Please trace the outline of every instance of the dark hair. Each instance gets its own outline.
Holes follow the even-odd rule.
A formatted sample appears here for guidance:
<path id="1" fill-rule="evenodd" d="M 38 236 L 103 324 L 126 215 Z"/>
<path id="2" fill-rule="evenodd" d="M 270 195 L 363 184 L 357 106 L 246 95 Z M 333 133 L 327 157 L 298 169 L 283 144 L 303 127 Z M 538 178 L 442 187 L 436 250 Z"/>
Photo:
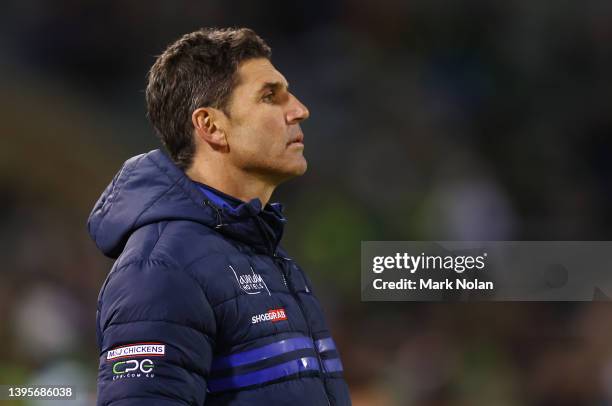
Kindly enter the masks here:
<path id="1" fill-rule="evenodd" d="M 238 81 L 236 72 L 239 64 L 244 60 L 261 57 L 271 59 L 271 49 L 253 30 L 246 28 L 227 28 L 223 29 L 204 28 L 185 35 L 168 47 L 157 59 L 149 72 L 146 93 L 147 114 L 158 135 L 174 162 L 184 170 L 192 164 L 195 147 L 191 114 L 198 108 L 207 106 L 221 109 L 228 115 L 227 106 L 230 96 Z"/>

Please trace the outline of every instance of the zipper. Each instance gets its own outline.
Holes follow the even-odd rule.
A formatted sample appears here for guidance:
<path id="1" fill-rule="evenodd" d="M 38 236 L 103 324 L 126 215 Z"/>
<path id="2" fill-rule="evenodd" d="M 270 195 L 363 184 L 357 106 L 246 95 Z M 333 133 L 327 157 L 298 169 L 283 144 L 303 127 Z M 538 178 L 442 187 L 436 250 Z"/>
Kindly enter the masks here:
<path id="1" fill-rule="evenodd" d="M 217 223 L 215 226 L 215 229 L 219 229 L 224 226 L 227 225 L 222 222 L 221 210 L 208 199 L 205 199 L 203 203 L 204 206 L 207 206 L 211 208 L 215 211 Z"/>
<path id="2" fill-rule="evenodd" d="M 263 220 L 256 216 L 255 220 L 258 228 L 262 237 L 268 244 L 269 252 L 273 252 L 272 253 L 273 258 L 281 258 L 286 260 L 290 260 L 290 259 L 278 256 L 276 253 L 275 248 L 268 240 L 266 237 L 266 234 L 264 230 L 264 225 L 262 224 Z M 282 265 L 280 271 L 284 285 L 293 295 L 293 290 L 289 288 L 287 281 L 286 276 L 283 270 Z"/>
<path id="3" fill-rule="evenodd" d="M 315 344 L 315 340 L 312 333 L 310 324 L 303 308 L 301 300 L 297 294 L 292 284 L 287 284 L 287 276 L 284 269 L 283 265 L 279 263 L 280 267 L 280 272 L 283 279 L 285 285 L 288 289 L 299 307 L 306 324 L 308 330 L 308 334 L 314 344 Z M 319 365 L 321 373 L 320 378 L 323 384 L 323 387 L 328 406 L 332 406 L 327 391 L 324 375 L 325 371 L 323 362 L 317 349 L 315 345 L 314 351 L 315 351 Z M 273 258 L 279 262 L 285 261 L 289 262 L 293 261 L 289 258 L 283 257 L 276 254 L 276 251 L 273 255 Z"/>
<path id="4" fill-rule="evenodd" d="M 281 269 L 280 273 L 281 272 L 282 279 L 284 284 L 287 289 L 289 289 L 285 275 L 285 274 Z"/>

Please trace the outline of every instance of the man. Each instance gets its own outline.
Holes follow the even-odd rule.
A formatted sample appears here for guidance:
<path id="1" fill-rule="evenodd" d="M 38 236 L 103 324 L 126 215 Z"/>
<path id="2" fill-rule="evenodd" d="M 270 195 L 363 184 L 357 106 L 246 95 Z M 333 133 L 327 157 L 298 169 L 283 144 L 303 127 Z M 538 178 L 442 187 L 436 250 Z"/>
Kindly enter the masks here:
<path id="1" fill-rule="evenodd" d="M 280 205 L 267 203 L 277 185 L 306 171 L 301 121 L 309 117 L 308 109 L 289 91 L 287 81 L 270 62 L 271 49 L 250 29 L 203 29 L 183 36 L 160 55 L 150 71 L 146 93 L 148 115 L 169 154 L 156 150 L 128 160 L 96 203 L 88 222 L 89 233 L 104 254 L 117 259 L 99 294 L 97 328 L 100 357 L 98 384 L 98 405 L 350 405 L 348 389 L 342 375 L 342 364 L 310 282 L 297 264 L 279 246 L 285 221 Z"/>

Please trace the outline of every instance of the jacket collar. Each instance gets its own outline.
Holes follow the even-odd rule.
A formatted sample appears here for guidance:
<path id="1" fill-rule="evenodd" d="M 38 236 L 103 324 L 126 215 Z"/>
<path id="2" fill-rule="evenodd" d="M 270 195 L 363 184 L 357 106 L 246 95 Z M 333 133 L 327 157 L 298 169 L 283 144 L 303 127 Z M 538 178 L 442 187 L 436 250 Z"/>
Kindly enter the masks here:
<path id="1" fill-rule="evenodd" d="M 274 254 L 282 237 L 286 220 L 282 213 L 283 209 L 281 203 L 273 203 L 262 206 L 260 199 L 256 198 L 246 202 L 218 190 L 203 183 L 192 181 L 201 192 L 204 197 L 204 204 L 215 211 L 216 223 L 215 227 L 219 232 L 229 235 L 250 245 L 258 251 L 270 254 Z"/>

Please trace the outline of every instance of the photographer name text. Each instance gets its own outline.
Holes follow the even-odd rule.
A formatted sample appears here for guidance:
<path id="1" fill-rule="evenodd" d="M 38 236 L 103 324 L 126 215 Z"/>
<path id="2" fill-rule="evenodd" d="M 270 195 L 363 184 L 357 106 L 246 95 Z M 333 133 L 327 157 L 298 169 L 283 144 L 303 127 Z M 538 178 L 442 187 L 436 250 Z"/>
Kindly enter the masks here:
<path id="1" fill-rule="evenodd" d="M 399 272 L 404 276 L 417 277 L 413 279 L 405 277 L 390 281 L 379 278 L 375 278 L 372 282 L 373 288 L 377 290 L 431 290 L 435 291 L 444 290 L 494 290 L 494 282 L 475 278 L 445 278 L 440 281 L 441 272 L 452 272 L 457 276 L 467 271 L 482 273 L 486 267 L 487 252 L 477 256 L 471 255 L 426 255 L 422 253 L 418 255 L 411 255 L 407 253 L 397 253 L 391 256 L 374 256 L 372 262 L 372 273 L 379 274 L 390 271 Z M 437 272 L 438 279 L 433 277 L 432 272 Z"/>

